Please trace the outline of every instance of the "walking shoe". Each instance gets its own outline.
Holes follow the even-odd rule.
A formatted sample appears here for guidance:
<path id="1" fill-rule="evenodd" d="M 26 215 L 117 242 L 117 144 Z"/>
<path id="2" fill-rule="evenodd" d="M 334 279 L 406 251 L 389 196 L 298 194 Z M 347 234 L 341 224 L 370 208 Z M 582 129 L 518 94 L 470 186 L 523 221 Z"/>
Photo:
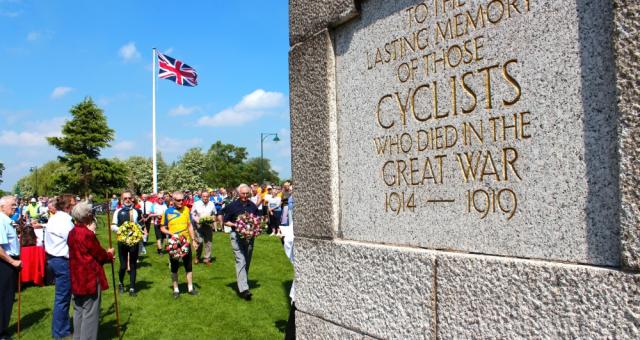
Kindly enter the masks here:
<path id="1" fill-rule="evenodd" d="M 251 292 L 248 290 L 246 290 L 240 293 L 240 294 L 242 298 L 248 301 L 251 300 L 252 296 Z"/>
<path id="2" fill-rule="evenodd" d="M 194 287 L 194 289 L 188 292 L 188 294 L 193 295 L 191 296 L 195 296 L 199 295 L 199 293 Z"/>
<path id="3" fill-rule="evenodd" d="M 124 286 L 121 282 L 118 286 L 119 293 L 122 294 L 124 293 Z"/>
<path id="4" fill-rule="evenodd" d="M 175 291 L 174 290 L 173 295 L 174 299 L 178 299 L 180 295 L 180 293 Z"/>
<path id="5" fill-rule="evenodd" d="M 157 249 L 157 254 L 161 256 L 163 255 L 163 253 L 161 249 Z"/>
<path id="6" fill-rule="evenodd" d="M 135 289 L 131 288 L 129 291 L 129 296 L 133 297 L 137 296 L 137 292 L 136 294 Z"/>

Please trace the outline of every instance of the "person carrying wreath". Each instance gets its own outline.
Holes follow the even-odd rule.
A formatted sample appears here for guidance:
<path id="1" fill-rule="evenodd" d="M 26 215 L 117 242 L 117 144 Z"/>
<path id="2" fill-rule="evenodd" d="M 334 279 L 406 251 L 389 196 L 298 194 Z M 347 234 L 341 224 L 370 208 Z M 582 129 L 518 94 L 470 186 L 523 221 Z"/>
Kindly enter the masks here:
<path id="1" fill-rule="evenodd" d="M 132 244 L 128 244 L 119 240 L 118 243 L 118 254 L 120 263 L 119 272 L 119 292 L 124 294 L 124 279 L 127 269 L 127 262 L 130 270 L 129 274 L 130 280 L 130 284 L 129 295 L 133 297 L 137 295 L 135 287 L 137 270 L 137 262 L 139 254 L 139 247 L 138 243 Z M 119 229 L 126 222 L 130 222 L 142 230 L 141 218 L 143 213 L 138 209 L 134 208 L 133 201 L 133 196 L 131 192 L 127 190 L 122 193 L 121 198 L 123 203 L 122 207 L 114 212 L 112 221 L 111 230 L 117 233 Z"/>
<path id="2" fill-rule="evenodd" d="M 162 220 L 161 231 L 170 238 L 174 236 L 184 236 L 188 242 L 192 243 L 194 249 L 199 245 L 195 239 L 195 233 L 191 221 L 190 211 L 188 207 L 184 206 L 184 197 L 183 193 L 178 191 L 173 194 L 173 198 L 174 206 L 167 208 L 164 213 Z M 192 268 L 192 248 L 189 248 L 186 254 L 181 258 L 185 269 L 188 288 L 189 295 L 198 295 L 197 290 L 193 287 Z M 172 276 L 173 290 L 173 295 L 176 300 L 180 294 L 178 286 L 178 272 L 180 265 L 180 259 L 170 258 L 170 264 Z"/>
<path id="3" fill-rule="evenodd" d="M 249 268 L 252 256 L 254 239 L 246 239 L 241 237 L 236 231 L 236 223 L 239 216 L 246 213 L 256 215 L 257 217 L 258 211 L 257 206 L 250 200 L 251 194 L 251 190 L 249 186 L 245 184 L 239 184 L 237 191 L 239 195 L 239 199 L 232 202 L 227 206 L 224 217 L 225 225 L 231 227 L 230 239 L 232 248 L 235 258 L 235 263 L 238 291 L 241 297 L 247 300 L 251 300 L 252 295 L 249 289 L 248 280 L 248 276 Z"/>
<path id="4" fill-rule="evenodd" d="M 210 265 L 211 260 L 213 223 L 216 215 L 216 209 L 214 203 L 210 201 L 210 195 L 208 191 L 203 191 L 200 199 L 194 203 L 191 213 L 194 221 L 197 227 L 196 231 L 197 233 L 197 240 L 199 245 L 197 249 L 195 263 L 198 264 L 204 248 L 204 263 Z M 205 218 L 210 220 L 205 224 Z"/>

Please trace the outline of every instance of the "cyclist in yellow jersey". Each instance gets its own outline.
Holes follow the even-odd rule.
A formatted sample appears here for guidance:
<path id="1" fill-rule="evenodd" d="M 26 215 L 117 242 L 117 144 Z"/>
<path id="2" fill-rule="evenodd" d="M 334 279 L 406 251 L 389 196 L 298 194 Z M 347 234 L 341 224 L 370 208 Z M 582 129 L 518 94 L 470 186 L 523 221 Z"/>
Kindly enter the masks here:
<path id="1" fill-rule="evenodd" d="M 167 208 L 162 218 L 162 222 L 161 231 L 169 237 L 174 235 L 179 236 L 185 236 L 190 243 L 192 243 L 193 248 L 190 248 L 187 254 L 182 259 L 186 274 L 188 289 L 189 294 L 194 295 L 198 294 L 197 290 L 193 287 L 192 272 L 192 249 L 197 247 L 194 231 L 190 221 L 190 212 L 189 208 L 183 205 L 183 201 L 184 197 L 182 192 L 175 192 L 173 195 L 174 206 Z M 170 258 L 171 269 L 174 293 L 173 291 L 174 298 L 178 298 L 180 293 L 178 286 L 178 271 L 180 264 L 178 259 Z"/>

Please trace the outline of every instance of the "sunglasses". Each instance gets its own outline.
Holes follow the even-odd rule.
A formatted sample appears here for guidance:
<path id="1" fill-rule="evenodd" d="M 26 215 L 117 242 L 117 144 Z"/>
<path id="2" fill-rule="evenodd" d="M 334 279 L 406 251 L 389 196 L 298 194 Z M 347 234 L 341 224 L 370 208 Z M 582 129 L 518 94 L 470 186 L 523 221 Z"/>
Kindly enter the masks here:
<path id="1" fill-rule="evenodd" d="M 174 201 L 178 202 L 182 202 L 184 200 L 182 199 L 174 199 Z"/>

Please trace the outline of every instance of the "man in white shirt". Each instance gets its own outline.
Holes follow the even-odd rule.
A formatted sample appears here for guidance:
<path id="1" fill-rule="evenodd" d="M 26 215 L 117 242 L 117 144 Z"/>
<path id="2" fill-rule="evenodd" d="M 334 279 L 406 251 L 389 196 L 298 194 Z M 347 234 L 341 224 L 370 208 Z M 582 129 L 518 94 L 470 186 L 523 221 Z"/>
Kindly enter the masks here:
<path id="1" fill-rule="evenodd" d="M 140 246 L 140 250 L 142 255 L 146 255 L 146 250 L 145 246 L 147 245 L 149 230 L 150 230 L 151 222 L 152 217 L 150 216 L 152 212 L 153 208 L 153 202 L 149 200 L 148 194 L 141 194 L 140 209 L 142 213 L 142 217 L 141 221 L 144 228 L 144 232 L 143 241 Z"/>
<path id="2" fill-rule="evenodd" d="M 69 309 L 71 298 L 71 284 L 68 257 L 69 259 L 69 251 L 67 243 L 68 235 L 74 226 L 70 213 L 76 202 L 75 196 L 68 194 L 60 196 L 56 203 L 56 213 L 49 219 L 45 235 L 45 250 L 48 258 L 47 263 L 53 272 L 55 277 L 55 293 L 52 326 L 52 336 L 56 339 L 68 337 L 72 334 L 69 315 Z"/>
<path id="3" fill-rule="evenodd" d="M 210 195 L 208 191 L 203 191 L 200 200 L 195 202 L 191 214 L 195 223 L 197 234 L 198 247 L 197 249 L 195 263 L 199 263 L 202 253 L 204 243 L 205 252 L 204 261 L 202 261 L 210 266 L 212 247 L 212 224 L 204 226 L 200 224 L 200 218 L 206 216 L 211 216 L 215 221 L 216 209 L 215 204 L 210 201 Z"/>
<path id="4" fill-rule="evenodd" d="M 167 208 L 166 204 L 165 204 L 163 195 L 158 195 L 156 202 L 152 205 L 151 212 L 151 216 L 154 224 L 154 228 L 157 246 L 157 251 L 158 255 L 163 255 L 162 241 L 165 237 L 160 228 L 161 224 L 161 220 L 164 213 Z"/>
<path id="5" fill-rule="evenodd" d="M 14 212 L 17 205 L 15 197 L 11 196 L 5 196 L 0 199 L 0 339 L 9 339 L 8 328 L 11 316 L 18 276 L 18 272 L 21 266 L 21 261 L 19 260 L 20 248 L 18 238 L 10 217 Z"/>

